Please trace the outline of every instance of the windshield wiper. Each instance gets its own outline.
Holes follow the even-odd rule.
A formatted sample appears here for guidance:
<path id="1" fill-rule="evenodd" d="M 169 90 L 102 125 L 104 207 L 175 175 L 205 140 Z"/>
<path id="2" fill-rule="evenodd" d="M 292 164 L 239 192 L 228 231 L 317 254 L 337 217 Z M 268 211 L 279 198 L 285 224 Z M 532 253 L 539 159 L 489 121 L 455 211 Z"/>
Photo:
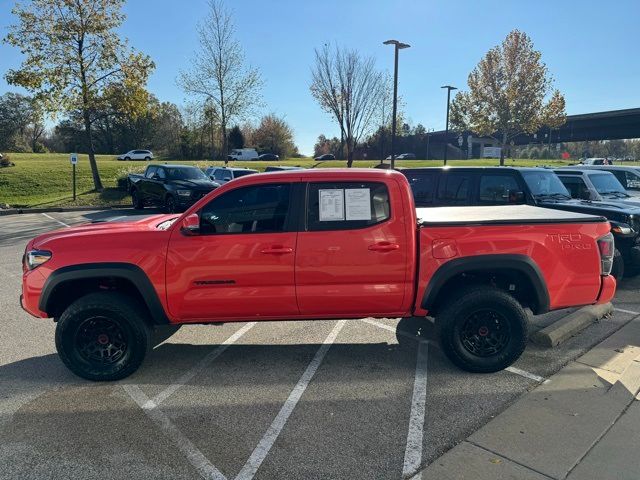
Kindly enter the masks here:
<path id="1" fill-rule="evenodd" d="M 558 200 L 567 200 L 571 198 L 571 197 L 565 194 L 556 192 L 557 193 L 543 193 L 534 195 L 534 198 L 539 199 L 550 198 Z"/>
<path id="2" fill-rule="evenodd" d="M 606 191 L 602 192 L 598 192 L 602 195 L 613 195 L 617 197 L 615 198 L 627 198 L 631 196 L 627 194 L 627 193 L 619 191 Z"/>

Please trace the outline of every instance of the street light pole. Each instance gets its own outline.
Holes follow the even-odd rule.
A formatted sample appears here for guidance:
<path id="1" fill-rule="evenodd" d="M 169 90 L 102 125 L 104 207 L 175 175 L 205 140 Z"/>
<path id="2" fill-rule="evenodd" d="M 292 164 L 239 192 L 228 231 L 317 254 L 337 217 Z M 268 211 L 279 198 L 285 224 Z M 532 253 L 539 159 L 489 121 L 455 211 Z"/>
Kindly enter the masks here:
<path id="1" fill-rule="evenodd" d="M 382 43 L 388 45 L 394 45 L 394 91 L 393 95 L 392 124 L 391 149 L 391 169 L 395 169 L 395 145 L 397 110 L 397 94 L 398 72 L 398 53 L 400 49 L 410 48 L 410 45 L 394 40 L 388 40 Z"/>
<path id="2" fill-rule="evenodd" d="M 448 164 L 447 163 L 448 145 L 449 118 L 450 100 L 450 92 L 453 90 L 457 90 L 457 88 L 449 85 L 445 85 L 440 88 L 447 88 L 447 100 L 446 121 L 445 134 L 444 157 L 444 165 Z"/>

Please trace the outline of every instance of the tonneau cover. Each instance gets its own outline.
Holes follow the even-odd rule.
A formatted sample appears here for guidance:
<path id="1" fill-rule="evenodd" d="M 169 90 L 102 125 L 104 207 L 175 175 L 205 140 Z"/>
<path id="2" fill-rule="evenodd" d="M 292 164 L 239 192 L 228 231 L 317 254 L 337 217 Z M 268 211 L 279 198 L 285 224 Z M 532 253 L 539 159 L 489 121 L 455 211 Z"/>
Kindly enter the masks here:
<path id="1" fill-rule="evenodd" d="M 582 223 L 603 222 L 608 221 L 604 217 L 524 205 L 506 205 L 502 206 L 470 206 L 448 207 L 416 208 L 418 225 L 422 226 L 479 225 L 526 224 L 571 223 Z"/>

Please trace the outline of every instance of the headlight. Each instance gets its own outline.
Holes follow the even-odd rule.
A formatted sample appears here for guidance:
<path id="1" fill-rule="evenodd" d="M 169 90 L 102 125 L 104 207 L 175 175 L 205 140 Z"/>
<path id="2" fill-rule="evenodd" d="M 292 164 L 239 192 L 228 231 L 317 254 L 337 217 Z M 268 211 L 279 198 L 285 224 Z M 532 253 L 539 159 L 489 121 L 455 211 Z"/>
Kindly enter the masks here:
<path id="1" fill-rule="evenodd" d="M 191 191 L 189 190 L 177 190 L 177 194 L 180 196 L 182 196 L 186 197 L 191 196 Z"/>
<path id="2" fill-rule="evenodd" d="M 45 263 L 52 258 L 52 254 L 50 251 L 38 250 L 31 250 L 26 253 L 25 260 L 27 267 L 31 270 Z"/>

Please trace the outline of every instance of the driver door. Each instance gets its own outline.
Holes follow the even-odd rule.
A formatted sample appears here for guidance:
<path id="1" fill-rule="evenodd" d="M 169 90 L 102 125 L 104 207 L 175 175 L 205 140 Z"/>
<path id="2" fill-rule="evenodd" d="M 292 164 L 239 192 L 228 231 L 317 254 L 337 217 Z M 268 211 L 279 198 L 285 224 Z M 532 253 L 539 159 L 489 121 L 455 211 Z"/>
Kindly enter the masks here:
<path id="1" fill-rule="evenodd" d="M 295 295 L 294 262 L 297 243 L 296 220 L 292 214 L 292 197 L 295 184 L 290 182 L 252 184 L 227 191 L 215 197 L 200 210 L 200 227 L 197 235 L 189 236 L 176 227 L 172 234 L 167 255 L 167 299 L 171 314 L 183 321 L 218 321 L 226 319 L 254 320 L 299 314 Z"/>

